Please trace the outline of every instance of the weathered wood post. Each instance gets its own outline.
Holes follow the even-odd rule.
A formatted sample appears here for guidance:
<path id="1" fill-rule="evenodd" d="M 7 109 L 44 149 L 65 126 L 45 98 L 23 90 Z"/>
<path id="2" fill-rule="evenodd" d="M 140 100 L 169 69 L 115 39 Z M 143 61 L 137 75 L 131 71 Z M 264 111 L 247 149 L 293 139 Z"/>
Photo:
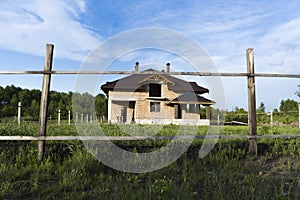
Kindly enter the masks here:
<path id="1" fill-rule="evenodd" d="M 81 114 L 81 124 L 82 124 L 84 119 L 83 114 Z"/>
<path id="2" fill-rule="evenodd" d="M 61 125 L 61 110 L 59 108 L 58 113 L 58 125 Z"/>
<path id="3" fill-rule="evenodd" d="M 250 137 L 251 136 L 257 135 L 256 116 L 256 102 L 255 85 L 254 68 L 254 53 L 252 48 L 248 48 L 246 52 L 247 64 L 247 69 L 248 75 L 247 79 L 248 85 L 248 123 Z M 250 146 L 250 153 L 255 156 L 257 156 L 257 141 L 255 138 L 251 138 L 249 148 Z"/>
<path id="4" fill-rule="evenodd" d="M 18 122 L 18 125 L 21 125 L 21 102 L 18 102 L 18 120 L 17 118 Z"/>
<path id="5" fill-rule="evenodd" d="M 78 112 L 76 112 L 75 119 L 75 123 L 78 123 Z"/>
<path id="6" fill-rule="evenodd" d="M 87 114 L 86 117 L 86 122 L 88 125 L 89 121 L 89 114 Z"/>
<path id="7" fill-rule="evenodd" d="M 71 111 L 69 109 L 68 114 L 68 125 L 72 124 L 71 123 Z"/>
<path id="8" fill-rule="evenodd" d="M 50 88 L 51 74 L 49 73 L 44 73 L 43 78 L 43 79 L 40 108 L 39 119 L 39 129 L 38 136 L 46 136 L 47 119 L 48 107 L 49 90 Z M 47 44 L 46 47 L 46 52 L 44 64 L 44 72 L 50 72 L 52 69 L 53 54 L 54 46 L 53 44 Z M 38 161 L 41 161 L 43 157 L 44 153 L 45 145 L 45 141 L 43 140 L 39 140 L 38 143 L 38 153 L 37 157 Z"/>

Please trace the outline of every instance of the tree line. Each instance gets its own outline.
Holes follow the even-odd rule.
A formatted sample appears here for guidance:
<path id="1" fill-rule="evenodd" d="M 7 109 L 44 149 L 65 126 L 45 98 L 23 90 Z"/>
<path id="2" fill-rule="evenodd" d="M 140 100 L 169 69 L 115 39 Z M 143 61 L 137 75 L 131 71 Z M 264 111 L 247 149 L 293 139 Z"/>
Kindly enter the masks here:
<path id="1" fill-rule="evenodd" d="M 49 97 L 48 116 L 49 117 L 57 118 L 58 110 L 61 109 L 61 115 L 66 117 L 69 110 L 83 114 L 95 115 L 99 117 L 107 116 L 107 98 L 102 94 L 95 95 L 95 97 L 87 93 L 81 94 L 70 92 L 64 92 L 50 91 Z M 41 91 L 37 89 L 24 89 L 11 85 L 4 88 L 0 86 L 0 118 L 17 116 L 17 108 L 18 102 L 22 102 L 22 116 L 30 118 L 33 120 L 37 120 L 39 115 L 40 100 L 41 96 Z M 298 102 L 290 99 L 280 101 L 279 111 L 276 107 L 273 111 L 273 113 L 283 113 L 281 121 L 290 121 L 297 118 Z M 226 121 L 238 121 L 247 123 L 248 119 L 247 112 L 244 108 L 235 107 L 234 111 L 226 111 Z M 258 114 L 266 113 L 266 109 L 265 105 L 262 101 L 257 109 Z M 268 119 L 268 117 L 263 115 L 258 115 L 258 120 L 266 121 L 260 117 Z M 295 94 L 300 98 L 300 85 L 298 85 L 298 89 Z M 222 112 L 212 108 L 212 114 L 217 114 Z M 205 116 L 205 109 L 201 109 L 202 116 Z M 290 112 L 296 112 L 291 114 Z"/>
<path id="2" fill-rule="evenodd" d="M 33 120 L 37 120 L 39 116 L 39 112 L 41 96 L 41 91 L 37 89 L 24 89 L 11 85 L 12 86 L 0 87 L 0 118 L 12 117 L 17 115 L 17 110 L 18 102 L 21 102 L 22 106 L 22 116 L 30 118 Z M 62 116 L 67 116 L 69 109 L 72 113 L 72 98 L 74 101 L 73 95 L 81 96 L 81 98 L 76 98 L 76 105 L 84 105 L 86 100 L 86 99 L 93 100 L 94 103 L 95 113 L 91 113 L 100 117 L 107 116 L 107 100 L 104 94 L 99 94 L 95 96 L 95 97 L 87 93 L 83 94 L 79 94 L 71 92 L 64 92 L 50 91 L 49 96 L 48 113 L 49 117 L 57 118 L 58 110 L 60 110 Z M 84 111 L 82 111 L 85 115 Z"/>
<path id="3" fill-rule="evenodd" d="M 276 121 L 282 122 L 287 124 L 296 121 L 298 121 L 298 106 L 299 102 L 296 101 L 291 99 L 284 99 L 286 100 L 282 100 L 281 99 L 279 108 L 280 109 L 276 108 L 272 110 L 274 117 Z M 238 121 L 247 123 L 248 119 L 248 115 L 247 117 L 248 112 L 243 108 L 235 107 L 233 111 L 227 111 L 226 114 L 226 120 L 224 121 Z M 257 109 L 257 121 L 264 122 L 268 122 L 270 121 L 270 117 L 263 114 L 266 114 L 266 108 L 264 102 L 261 102 L 258 108 Z M 295 95 L 297 95 L 300 99 L 300 84 L 296 87 L 298 87 L 297 92 L 296 90 Z"/>
<path id="4" fill-rule="evenodd" d="M 276 108 L 272 110 L 274 116 L 276 116 L 275 120 L 285 123 L 289 123 L 298 120 L 298 102 L 294 100 L 288 99 L 284 100 L 282 100 L 281 99 L 279 108 L 280 109 Z M 235 107 L 233 111 L 227 111 L 226 114 L 226 121 L 237 121 L 247 123 L 248 121 L 248 112 L 243 108 Z M 265 114 L 269 113 L 270 115 L 270 113 L 266 111 L 266 108 L 264 102 L 260 102 L 259 106 L 256 111 L 257 113 L 257 121 L 262 122 L 268 122 L 270 121 L 270 117 Z"/>

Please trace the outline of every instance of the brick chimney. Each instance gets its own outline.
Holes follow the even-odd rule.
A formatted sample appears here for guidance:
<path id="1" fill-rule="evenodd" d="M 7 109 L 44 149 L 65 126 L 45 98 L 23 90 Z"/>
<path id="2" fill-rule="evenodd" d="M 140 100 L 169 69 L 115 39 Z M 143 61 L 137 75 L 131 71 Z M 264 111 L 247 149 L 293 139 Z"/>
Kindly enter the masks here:
<path id="1" fill-rule="evenodd" d="M 166 73 L 168 73 L 169 75 L 170 71 L 170 63 L 167 63 L 166 66 Z"/>
<path id="2" fill-rule="evenodd" d="M 139 70 L 139 62 L 136 62 L 135 65 L 135 72 L 138 72 Z"/>

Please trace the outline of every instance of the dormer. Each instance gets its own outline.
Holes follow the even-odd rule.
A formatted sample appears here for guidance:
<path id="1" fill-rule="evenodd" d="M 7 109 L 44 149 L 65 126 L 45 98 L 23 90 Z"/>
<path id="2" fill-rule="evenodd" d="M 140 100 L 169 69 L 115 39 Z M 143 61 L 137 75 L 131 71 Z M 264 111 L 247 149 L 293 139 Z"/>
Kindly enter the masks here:
<path id="1" fill-rule="evenodd" d="M 161 84 L 157 83 L 149 83 L 149 97 L 160 97 L 162 96 L 161 92 L 162 94 Z"/>

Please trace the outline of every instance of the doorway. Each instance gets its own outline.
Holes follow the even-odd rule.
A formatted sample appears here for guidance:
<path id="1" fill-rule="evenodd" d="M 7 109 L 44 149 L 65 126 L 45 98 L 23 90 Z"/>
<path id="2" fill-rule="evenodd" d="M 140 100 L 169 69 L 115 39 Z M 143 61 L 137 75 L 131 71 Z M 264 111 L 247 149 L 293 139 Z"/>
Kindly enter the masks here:
<path id="1" fill-rule="evenodd" d="M 182 119 L 182 112 L 181 107 L 178 103 L 178 105 L 174 105 L 175 111 L 175 119 Z"/>

